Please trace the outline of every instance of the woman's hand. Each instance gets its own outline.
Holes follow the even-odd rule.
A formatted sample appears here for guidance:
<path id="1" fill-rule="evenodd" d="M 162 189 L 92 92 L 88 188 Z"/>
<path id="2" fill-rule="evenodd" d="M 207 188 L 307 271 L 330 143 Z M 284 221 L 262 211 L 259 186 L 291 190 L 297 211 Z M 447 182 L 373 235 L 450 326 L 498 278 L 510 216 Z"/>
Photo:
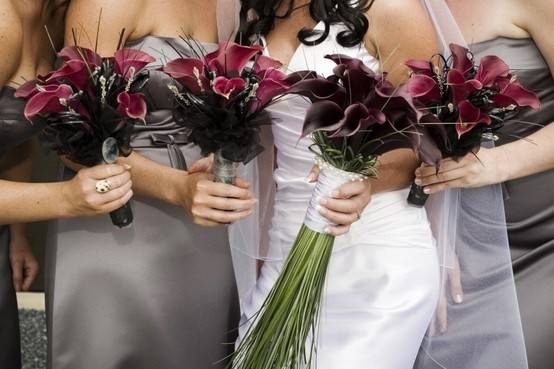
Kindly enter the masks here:
<path id="1" fill-rule="evenodd" d="M 98 165 L 94 167 L 80 169 L 73 179 L 63 183 L 62 191 L 66 209 L 67 216 L 71 217 L 82 216 L 89 216 L 109 213 L 121 207 L 129 201 L 133 194 L 130 167 L 116 164 L 111 164 L 107 165 Z M 108 192 L 102 193 L 98 193 L 96 188 L 97 182 L 102 180 L 107 180 L 111 188 Z"/>
<path id="2" fill-rule="evenodd" d="M 249 188 L 250 184 L 238 177 L 233 185 L 213 182 L 213 176 L 211 173 L 213 165 L 213 156 L 208 157 L 201 159 L 190 167 L 188 173 L 183 181 L 183 185 L 178 186 L 179 202 L 188 212 L 196 224 L 207 226 L 215 226 L 223 224 L 228 224 L 240 220 L 249 216 L 253 213 L 254 207 L 257 202 Z"/>
<path id="3" fill-rule="evenodd" d="M 452 268 L 447 268 L 447 276 L 448 282 L 443 289 L 442 287 L 436 314 L 435 312 L 435 317 L 431 323 L 428 331 L 429 337 L 438 336 L 446 333 L 448 326 L 448 307 L 449 307 L 446 289 L 448 289 L 451 300 L 455 304 L 462 304 L 464 300 L 464 293 L 461 278 L 461 270 L 459 260 L 457 256 L 455 256 Z"/>
<path id="4" fill-rule="evenodd" d="M 351 224 L 359 220 L 364 210 L 371 200 L 371 183 L 368 179 L 363 181 L 349 182 L 341 186 L 331 194 L 331 197 L 321 199 L 319 213 L 335 225 L 327 228 L 327 232 L 335 237 L 347 233 L 350 229 Z M 315 165 L 309 177 L 309 182 L 316 182 L 319 170 Z"/>
<path id="5" fill-rule="evenodd" d="M 32 251 L 25 234 L 25 229 L 24 225 L 12 225 L 10 228 L 10 236 L 9 255 L 12 273 L 12 279 L 16 292 L 29 291 L 29 290 L 39 271 L 39 265 Z"/>
<path id="6" fill-rule="evenodd" d="M 436 166 L 422 166 L 415 171 L 415 184 L 425 187 L 424 192 L 428 194 L 432 194 L 450 188 L 474 188 L 504 182 L 509 176 L 505 169 L 508 166 L 504 164 L 506 159 L 502 147 L 490 149 L 483 148 L 476 154 L 470 153 L 457 161 L 451 158 L 445 159 L 440 162 L 438 174 Z"/>

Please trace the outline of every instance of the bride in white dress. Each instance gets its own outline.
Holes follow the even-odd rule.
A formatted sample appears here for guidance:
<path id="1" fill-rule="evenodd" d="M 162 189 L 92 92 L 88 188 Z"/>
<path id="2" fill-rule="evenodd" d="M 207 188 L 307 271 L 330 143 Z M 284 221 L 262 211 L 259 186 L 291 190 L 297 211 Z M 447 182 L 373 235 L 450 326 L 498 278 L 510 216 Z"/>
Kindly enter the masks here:
<path id="1" fill-rule="evenodd" d="M 436 249 L 425 210 L 408 206 L 406 200 L 414 169 L 418 164 L 410 149 L 398 149 L 381 156 L 379 180 L 343 185 L 335 199 L 328 200 L 321 208 L 329 220 L 338 225 L 329 232 L 338 235 L 329 267 L 320 322 L 317 367 L 321 369 L 411 369 L 436 306 L 439 292 L 439 268 Z M 409 77 L 402 64 L 410 58 L 425 59 L 436 53 L 434 31 L 417 0 L 378 0 L 367 9 L 363 9 L 369 2 L 360 0 L 361 7 L 354 7 L 346 1 L 315 0 L 309 1 L 251 1 L 250 15 L 256 12 L 259 19 L 250 23 L 248 33 L 260 34 L 268 55 L 285 62 L 289 71 L 314 70 L 325 76 L 331 74 L 334 63 L 323 58 L 327 54 L 342 54 L 362 59 L 370 68 L 386 70 L 394 83 Z M 269 247 L 256 284 L 242 295 L 243 322 L 241 336 L 246 332 L 248 319 L 258 310 L 281 272 L 283 261 L 293 244 L 304 218 L 314 185 L 306 179 L 313 165 L 314 155 L 308 150 L 311 140 L 306 138 L 299 141 L 304 115 L 310 103 L 299 97 L 288 97 L 270 107 L 274 122 L 272 127 L 274 144 L 276 149 L 274 179 L 276 188 L 269 234 Z"/>

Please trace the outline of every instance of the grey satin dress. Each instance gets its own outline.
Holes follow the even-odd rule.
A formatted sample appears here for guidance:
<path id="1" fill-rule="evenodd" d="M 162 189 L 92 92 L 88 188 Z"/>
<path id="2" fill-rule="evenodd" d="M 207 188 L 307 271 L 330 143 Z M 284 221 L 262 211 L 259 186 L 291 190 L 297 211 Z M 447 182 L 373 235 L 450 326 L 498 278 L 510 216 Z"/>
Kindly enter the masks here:
<path id="1" fill-rule="evenodd" d="M 57 221 L 57 240 L 51 240 L 47 256 L 48 271 L 47 306 L 49 329 L 49 369 L 200 369 L 223 368 L 227 362 L 223 359 L 231 353 L 239 315 L 238 299 L 226 228 L 206 228 L 192 224 L 184 209 L 151 199 L 135 195 L 133 202 L 134 222 L 131 228 L 119 230 L 112 225 L 108 216 Z M 170 80 L 160 72 L 153 71 L 145 93 L 150 110 L 146 125 L 136 127 L 132 143 L 136 152 L 162 164 L 181 169 L 200 158 L 199 149 L 186 142 L 186 131 L 176 125 L 172 117 L 172 96 L 167 87 Z M 168 41 L 184 55 L 191 54 L 186 44 L 178 39 L 147 37 L 126 46 L 143 50 L 159 58 L 154 68 L 177 56 Z"/>
<path id="2" fill-rule="evenodd" d="M 0 225 L 0 369 L 17 369 L 21 368 L 19 327 L 17 302 L 12 280 L 12 273 L 9 260 L 9 230 L 7 226 Z M 27 121 L 23 114 L 24 102 L 13 97 L 15 90 L 10 87 L 3 87 L 0 91 L 0 157 L 9 149 L 16 147 L 34 135 L 41 128 Z"/>
<path id="3" fill-rule="evenodd" d="M 508 232 L 521 314 L 530 369 L 552 369 L 554 365 L 554 351 L 551 346 L 554 341 L 554 169 L 539 174 L 507 182 L 503 185 Z M 525 110 L 503 127 L 497 144 L 501 145 L 529 135 L 554 121 L 554 80 L 546 62 L 532 39 L 519 39 L 499 38 L 490 41 L 474 44 L 471 48 L 477 58 L 487 55 L 496 55 L 504 59 L 525 86 L 538 94 L 543 108 L 539 111 Z M 533 122 L 534 126 L 523 122 Z"/>

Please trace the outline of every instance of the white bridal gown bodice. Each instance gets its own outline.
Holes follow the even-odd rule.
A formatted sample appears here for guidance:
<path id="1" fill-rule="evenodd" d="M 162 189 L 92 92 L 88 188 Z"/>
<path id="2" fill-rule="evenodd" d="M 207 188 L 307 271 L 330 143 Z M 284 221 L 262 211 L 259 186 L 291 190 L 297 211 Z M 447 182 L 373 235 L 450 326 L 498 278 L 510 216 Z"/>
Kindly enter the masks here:
<path id="1" fill-rule="evenodd" d="M 436 252 L 425 210 L 408 206 L 406 201 L 408 189 L 374 195 L 370 204 L 348 234 L 337 238 L 328 273 L 320 324 L 317 368 L 322 369 L 411 369 L 422 339 L 435 309 L 439 288 L 439 271 Z M 301 97 L 288 97 L 272 105 L 270 109 L 274 120 L 273 133 L 276 150 L 276 169 L 273 175 L 277 188 L 271 225 L 269 252 L 271 260 L 264 263 L 256 285 L 243 301 L 243 318 L 244 322 L 258 310 L 280 273 L 284 259 L 293 244 L 306 212 L 314 185 L 307 182 L 306 178 L 313 164 L 314 155 L 307 149 L 312 141 L 308 138 L 299 140 L 305 113 L 310 104 Z M 369 54 L 363 45 L 345 49 L 334 40 L 341 26 L 332 26 L 328 39 L 317 46 L 299 46 L 289 64 L 289 69 L 293 71 L 310 69 L 326 76 L 331 74 L 335 64 L 323 57 L 328 54 L 338 53 L 361 59 L 371 68 L 379 68 L 378 60 Z M 240 331 L 244 335 L 246 324 Z M 321 23 L 316 28 L 323 28 Z"/>

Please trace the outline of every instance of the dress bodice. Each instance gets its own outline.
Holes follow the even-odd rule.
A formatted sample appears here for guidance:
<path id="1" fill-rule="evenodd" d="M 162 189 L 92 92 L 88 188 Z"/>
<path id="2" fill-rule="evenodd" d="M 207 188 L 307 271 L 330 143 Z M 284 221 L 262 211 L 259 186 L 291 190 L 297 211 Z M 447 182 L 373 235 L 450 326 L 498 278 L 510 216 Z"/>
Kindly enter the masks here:
<path id="1" fill-rule="evenodd" d="M 0 156 L 10 149 L 17 146 L 27 140 L 35 134 L 42 128 L 38 123 L 30 123 L 25 117 L 23 113 L 25 104 L 24 100 L 19 99 L 14 96 L 15 91 L 12 87 L 4 86 L 0 91 Z"/>
<path id="2" fill-rule="evenodd" d="M 306 182 L 306 178 L 313 164 L 314 154 L 308 149 L 312 142 L 310 137 L 301 138 L 301 132 L 305 115 L 310 104 L 305 98 L 294 96 L 288 96 L 269 107 L 273 120 L 272 128 L 275 146 L 277 150 L 276 159 L 277 168 L 274 176 L 279 191 L 284 191 L 289 188 L 294 192 L 299 191 L 308 197 L 311 193 L 312 186 Z M 308 70 L 316 71 L 320 75 L 327 76 L 331 75 L 336 64 L 330 60 L 323 58 L 329 54 L 341 54 L 363 60 L 367 66 L 374 70 L 378 69 L 379 65 L 378 60 L 368 53 L 363 44 L 353 47 L 342 47 L 336 40 L 337 34 L 344 29 L 342 25 L 332 25 L 328 38 L 317 46 L 307 46 L 302 44 L 297 48 L 290 61 L 288 67 L 289 72 Z M 314 29 L 323 31 L 323 23 L 319 23 Z"/>

